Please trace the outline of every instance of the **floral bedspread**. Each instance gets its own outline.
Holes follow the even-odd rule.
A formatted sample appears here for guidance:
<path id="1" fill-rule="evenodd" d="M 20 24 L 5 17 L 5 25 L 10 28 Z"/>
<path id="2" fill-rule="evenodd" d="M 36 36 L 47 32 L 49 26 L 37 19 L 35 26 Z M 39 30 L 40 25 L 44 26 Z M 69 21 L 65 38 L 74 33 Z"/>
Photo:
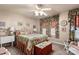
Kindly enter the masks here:
<path id="1" fill-rule="evenodd" d="M 32 52 L 33 46 L 39 43 L 47 40 L 48 36 L 43 34 L 31 34 L 27 35 L 19 35 L 19 37 L 22 42 L 25 41 L 27 42 L 27 48 L 26 46 L 27 51 L 28 51 Z M 28 52 L 28 54 L 29 54 L 29 53 Z"/>

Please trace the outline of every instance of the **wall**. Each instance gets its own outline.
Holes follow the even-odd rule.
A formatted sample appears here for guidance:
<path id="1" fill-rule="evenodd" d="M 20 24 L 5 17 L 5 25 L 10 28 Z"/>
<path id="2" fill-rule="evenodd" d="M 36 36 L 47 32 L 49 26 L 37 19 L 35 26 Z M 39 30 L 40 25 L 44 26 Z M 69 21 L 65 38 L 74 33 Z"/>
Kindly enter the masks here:
<path id="1" fill-rule="evenodd" d="M 12 26 L 16 28 L 17 29 L 22 29 L 20 28 L 25 27 L 29 28 L 29 30 L 33 30 L 33 26 L 34 24 L 39 32 L 40 27 L 39 26 L 39 20 L 38 19 L 34 19 L 26 17 L 22 15 L 9 12 L 0 12 L 0 21 L 5 22 L 6 26 L 5 24 L 5 28 L 12 27 Z M 24 25 L 20 26 L 18 25 L 18 22 L 22 23 Z M 28 25 L 29 24 L 31 25 Z"/>
<path id="2" fill-rule="evenodd" d="M 59 37 L 61 41 L 64 40 L 68 40 L 69 38 L 69 29 L 68 16 L 68 11 L 66 12 L 64 12 L 59 15 Z M 65 26 L 61 26 L 61 21 L 63 20 L 67 20 L 67 25 Z M 63 33 L 62 28 L 66 28 L 66 31 L 64 32 Z"/>
<path id="3" fill-rule="evenodd" d="M 60 44 L 62 42 L 63 44 L 63 41 L 68 40 L 69 40 L 69 30 L 70 26 L 69 28 L 68 16 L 68 10 L 67 12 L 63 12 L 59 14 L 59 22 L 58 20 L 59 24 L 58 23 L 59 29 L 58 27 L 59 31 L 58 29 L 59 35 L 58 33 L 59 37 L 60 38 L 57 38 L 54 40 L 58 39 L 59 42 L 60 40 Z M 67 25 L 63 26 L 61 24 L 62 21 L 65 21 L 63 20 L 67 21 Z M 62 30 L 63 28 L 67 29 L 63 31 Z M 41 22 L 44 23 L 44 21 Z M 48 27 L 47 24 L 46 26 Z M 53 20 L 53 19 L 52 18 L 52 20 Z M 46 21 L 46 20 L 45 19 L 45 21 Z M 47 22 L 48 22 L 48 21 L 47 20 Z"/>
<path id="4" fill-rule="evenodd" d="M 22 15 L 8 12 L 0 12 L 0 21 L 2 21 L 6 23 L 6 26 L 4 27 L 9 27 L 13 26 L 17 29 L 20 29 L 22 27 L 20 26 L 17 25 L 18 22 L 22 22 L 23 25 L 21 26 L 24 27 L 26 27 L 30 29 L 31 30 L 33 30 L 33 26 L 34 24 L 37 28 L 38 32 L 40 31 L 40 20 L 36 19 L 29 18 Z M 64 20 L 68 20 L 68 12 L 64 12 L 60 14 L 59 17 L 59 38 L 62 42 L 62 40 L 66 40 L 69 39 L 69 22 L 66 27 L 65 25 L 66 29 L 66 32 L 62 32 L 62 28 L 63 28 L 61 25 L 61 21 Z M 30 24 L 30 26 L 26 26 L 29 24 Z"/>
<path id="5" fill-rule="evenodd" d="M 54 15 L 56 16 L 45 18 L 46 19 L 41 19 L 40 22 L 41 26 L 40 24 L 41 32 L 43 32 L 42 28 L 43 29 L 46 28 L 46 31 L 44 31 L 46 35 L 47 34 L 49 37 L 59 38 L 59 29 L 58 31 L 59 27 L 58 24 L 59 26 L 58 22 L 59 24 L 59 15 Z M 52 32 L 51 30 L 52 28 Z"/>

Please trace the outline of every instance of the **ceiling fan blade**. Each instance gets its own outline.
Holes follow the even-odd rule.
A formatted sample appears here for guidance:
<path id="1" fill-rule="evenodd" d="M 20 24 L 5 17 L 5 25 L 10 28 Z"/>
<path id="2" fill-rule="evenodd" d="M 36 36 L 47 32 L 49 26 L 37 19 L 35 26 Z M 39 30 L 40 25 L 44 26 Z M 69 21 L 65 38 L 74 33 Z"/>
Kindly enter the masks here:
<path id="1" fill-rule="evenodd" d="M 36 11 L 34 12 L 36 17 L 37 16 L 40 14 Z"/>
<path id="2" fill-rule="evenodd" d="M 36 6 L 35 4 L 36 9 L 40 9 L 37 4 Z"/>
<path id="3" fill-rule="evenodd" d="M 44 11 L 50 11 L 52 9 L 50 8 L 44 8 L 40 10 Z"/>

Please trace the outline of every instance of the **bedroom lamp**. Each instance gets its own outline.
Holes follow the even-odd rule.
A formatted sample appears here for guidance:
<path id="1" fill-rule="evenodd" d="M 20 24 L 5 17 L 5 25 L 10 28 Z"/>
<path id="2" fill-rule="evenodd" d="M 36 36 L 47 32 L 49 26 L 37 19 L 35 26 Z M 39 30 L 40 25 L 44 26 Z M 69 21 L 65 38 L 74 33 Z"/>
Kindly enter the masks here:
<path id="1" fill-rule="evenodd" d="M 10 29 L 12 36 L 14 34 L 15 30 L 14 26 L 13 28 L 12 26 Z"/>
<path id="2" fill-rule="evenodd" d="M 37 32 L 37 29 L 35 28 L 32 30 L 35 32 Z"/>

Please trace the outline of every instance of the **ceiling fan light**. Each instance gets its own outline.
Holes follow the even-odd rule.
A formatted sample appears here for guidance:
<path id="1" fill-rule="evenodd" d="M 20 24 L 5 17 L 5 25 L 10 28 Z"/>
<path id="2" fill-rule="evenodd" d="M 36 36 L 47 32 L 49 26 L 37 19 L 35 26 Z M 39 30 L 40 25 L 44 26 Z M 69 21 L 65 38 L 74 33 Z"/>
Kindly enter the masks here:
<path id="1" fill-rule="evenodd" d="M 41 10 L 40 13 L 41 17 L 43 14 L 43 12 Z"/>
<path id="2" fill-rule="evenodd" d="M 36 11 L 34 12 L 35 14 L 35 16 L 47 16 L 47 14 L 45 12 L 41 11 L 40 12 Z"/>
<path id="3" fill-rule="evenodd" d="M 35 12 L 35 16 L 38 16 L 39 14 L 36 10 Z"/>
<path id="4" fill-rule="evenodd" d="M 44 12 L 44 16 L 47 16 L 46 12 L 45 14 Z"/>
<path id="5" fill-rule="evenodd" d="M 47 16 L 47 14 L 46 13 L 41 11 L 40 14 L 42 16 Z"/>

